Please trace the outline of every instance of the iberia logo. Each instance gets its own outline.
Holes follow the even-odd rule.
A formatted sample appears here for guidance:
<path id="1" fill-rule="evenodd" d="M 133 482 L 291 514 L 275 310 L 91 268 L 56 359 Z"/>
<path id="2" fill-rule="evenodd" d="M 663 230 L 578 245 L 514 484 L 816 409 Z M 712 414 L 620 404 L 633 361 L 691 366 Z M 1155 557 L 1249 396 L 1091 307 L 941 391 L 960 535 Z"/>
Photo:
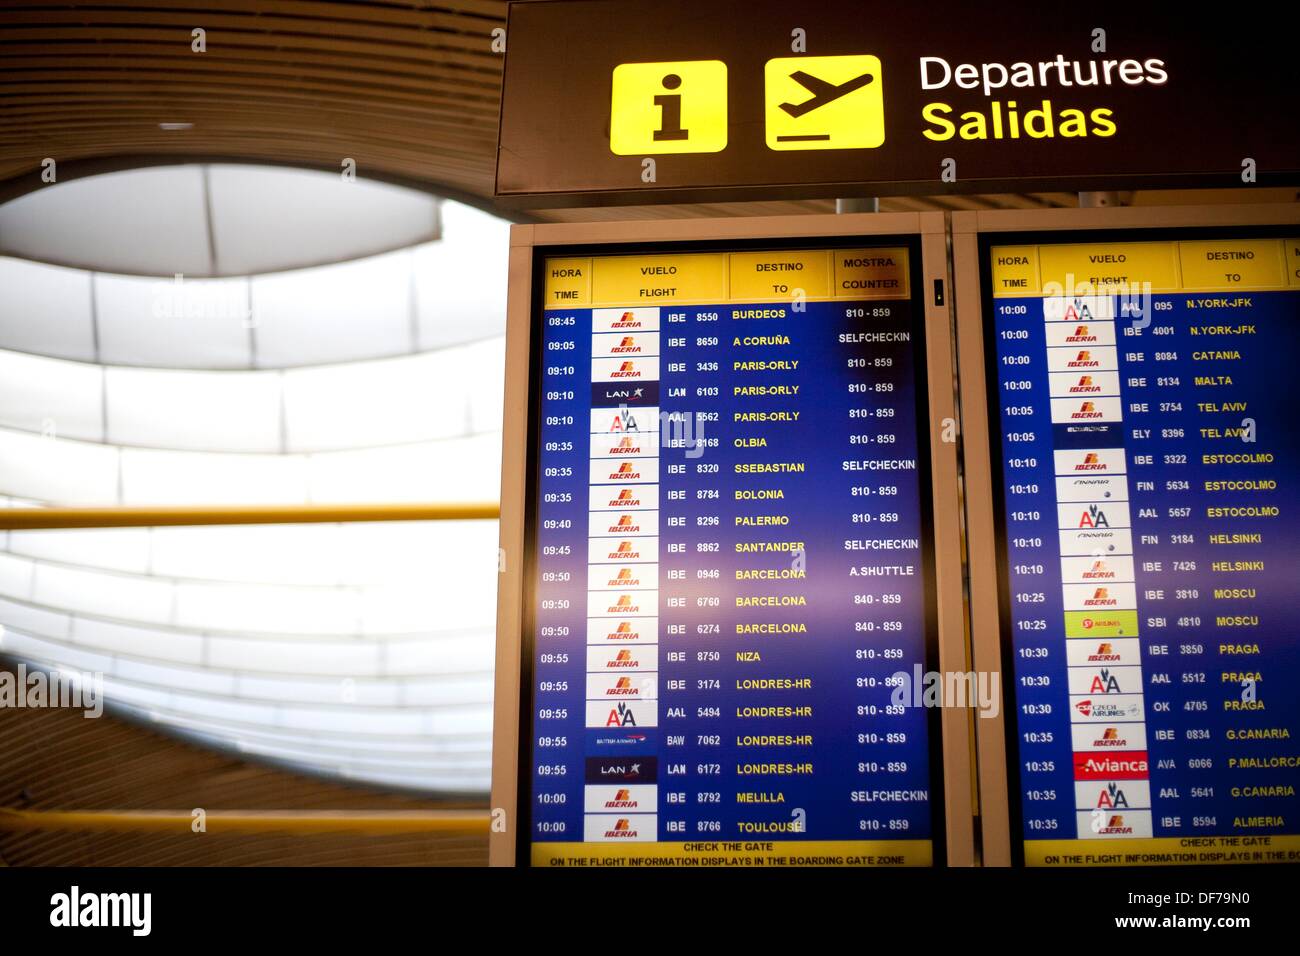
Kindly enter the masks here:
<path id="1" fill-rule="evenodd" d="M 624 594 L 619 596 L 617 602 L 609 608 L 610 613 L 626 613 L 637 610 L 633 604 L 630 595 Z"/>
<path id="2" fill-rule="evenodd" d="M 1115 606 L 1118 604 L 1118 600 L 1110 595 L 1108 588 L 1104 587 L 1096 588 L 1093 596 L 1084 600 L 1084 605 L 1091 607 L 1102 607 Z"/>
<path id="3" fill-rule="evenodd" d="M 620 344 L 611 348 L 611 354 L 632 354 L 641 352 L 642 348 L 636 343 L 634 336 L 629 335 L 622 338 Z"/>
<path id="4" fill-rule="evenodd" d="M 611 324 L 611 328 L 616 330 L 642 328 L 642 322 L 636 318 L 635 313 L 629 311 L 625 311 L 620 318 Z"/>
<path id="5" fill-rule="evenodd" d="M 608 662 L 608 666 L 616 668 L 623 667 L 630 667 L 639 663 L 633 658 L 631 650 L 626 648 L 620 650 L 616 656 L 612 661 Z"/>
<path id="6" fill-rule="evenodd" d="M 1091 375 L 1082 375 L 1078 383 L 1069 390 L 1073 393 L 1096 393 L 1101 391 L 1101 387 L 1095 384 Z"/>
<path id="7" fill-rule="evenodd" d="M 631 462 L 625 461 L 619 467 L 616 471 L 611 474 L 611 478 L 615 480 L 635 480 L 641 477 L 640 472 L 635 469 Z"/>
<path id="8" fill-rule="evenodd" d="M 632 799 L 628 789 L 619 789 L 613 799 L 606 801 L 604 805 L 605 809 L 636 809 L 638 805 L 638 801 Z"/>
<path id="9" fill-rule="evenodd" d="M 1096 651 L 1086 659 L 1090 663 L 1107 663 L 1118 662 L 1121 656 L 1115 653 L 1111 644 L 1103 642 L 1098 647 Z"/>
<path id="10" fill-rule="evenodd" d="M 633 630 L 629 621 L 622 621 L 613 632 L 607 633 L 607 639 L 616 640 L 636 639 L 639 635 L 639 632 Z M 622 654 L 631 652 L 619 652 Z"/>
<path id="11" fill-rule="evenodd" d="M 636 500 L 631 489 L 624 488 L 620 490 L 620 492 L 616 500 L 621 503 L 634 503 Z"/>
<path id="12" fill-rule="evenodd" d="M 629 360 L 621 363 L 619 370 L 611 373 L 611 377 L 616 378 L 631 378 L 642 377 L 641 371 L 637 369 L 633 361 Z"/>
<path id="13" fill-rule="evenodd" d="M 611 449 L 612 453 L 617 454 L 634 454 L 639 452 L 640 448 L 639 444 L 634 442 L 629 436 L 624 436 L 617 445 Z"/>
<path id="14" fill-rule="evenodd" d="M 1082 575 L 1086 579 L 1095 579 L 1102 578 L 1113 579 L 1116 573 L 1112 571 L 1104 560 L 1099 559 L 1093 563 L 1092 567 Z"/>
<path id="15" fill-rule="evenodd" d="M 1106 470 L 1106 466 L 1101 462 L 1098 453 L 1090 452 L 1085 454 L 1083 461 L 1075 466 L 1075 471 L 1087 471 Z"/>
<path id="16" fill-rule="evenodd" d="M 1096 342 L 1098 337 L 1090 332 L 1089 326 L 1085 325 L 1078 325 L 1072 335 L 1067 337 L 1067 342 L 1073 344 L 1077 343 Z"/>
<path id="17" fill-rule="evenodd" d="M 1076 420 L 1081 419 L 1097 419 L 1103 417 L 1102 413 L 1097 411 L 1093 402 L 1085 400 L 1081 404 L 1079 409 L 1072 413 L 1071 418 Z"/>
<path id="18" fill-rule="evenodd" d="M 1091 352 L 1087 350 L 1080 350 L 1076 359 L 1067 363 L 1069 368 L 1096 368 L 1100 367 L 1100 362 L 1092 357 Z"/>
<path id="19" fill-rule="evenodd" d="M 625 839 L 634 838 L 638 835 L 637 831 L 632 828 L 629 820 L 625 818 L 620 818 L 616 823 L 613 829 L 605 831 L 604 837 L 614 839 L 623 838 Z"/>
<path id="20" fill-rule="evenodd" d="M 633 696 L 637 695 L 638 691 L 629 677 L 624 676 L 619 678 L 614 686 L 607 688 L 606 696 Z"/>

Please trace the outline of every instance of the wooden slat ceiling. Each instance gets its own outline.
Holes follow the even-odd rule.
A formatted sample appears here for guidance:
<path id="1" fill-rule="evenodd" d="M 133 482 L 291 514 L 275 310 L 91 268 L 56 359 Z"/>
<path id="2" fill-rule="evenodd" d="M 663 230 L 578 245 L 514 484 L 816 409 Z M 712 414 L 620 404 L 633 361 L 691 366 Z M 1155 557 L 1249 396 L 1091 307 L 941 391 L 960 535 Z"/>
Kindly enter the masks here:
<path id="1" fill-rule="evenodd" d="M 345 157 L 356 160 L 358 175 L 392 178 L 486 199 L 492 191 L 502 58 L 491 50 L 492 29 L 505 25 L 505 0 L 375 0 L 81 0 L 77 2 L 6 3 L 0 10 L 0 195 L 37 182 L 46 156 L 75 170 L 89 161 L 107 167 L 162 159 L 227 158 L 339 169 Z M 643 207 L 546 211 L 539 215 L 557 220 L 767 214 L 831 210 L 834 204 L 822 201 Z M 1075 205 L 1073 194 L 885 199 L 882 209 L 911 210 Z M 206 52 L 193 53 L 191 30 L 206 30 Z M 194 124 L 188 129 L 162 129 L 173 123 Z"/>

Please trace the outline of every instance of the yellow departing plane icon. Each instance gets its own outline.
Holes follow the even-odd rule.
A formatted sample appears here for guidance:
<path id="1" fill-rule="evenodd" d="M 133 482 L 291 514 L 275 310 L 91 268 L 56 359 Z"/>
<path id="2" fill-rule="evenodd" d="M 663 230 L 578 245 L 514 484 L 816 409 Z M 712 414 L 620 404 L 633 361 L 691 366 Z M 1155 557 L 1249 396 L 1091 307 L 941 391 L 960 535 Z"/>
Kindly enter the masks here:
<path id="1" fill-rule="evenodd" d="M 872 55 L 776 58 L 768 61 L 765 67 L 766 144 L 775 150 L 841 149 L 872 148 L 880 146 L 885 139 L 881 66 L 879 59 Z"/>

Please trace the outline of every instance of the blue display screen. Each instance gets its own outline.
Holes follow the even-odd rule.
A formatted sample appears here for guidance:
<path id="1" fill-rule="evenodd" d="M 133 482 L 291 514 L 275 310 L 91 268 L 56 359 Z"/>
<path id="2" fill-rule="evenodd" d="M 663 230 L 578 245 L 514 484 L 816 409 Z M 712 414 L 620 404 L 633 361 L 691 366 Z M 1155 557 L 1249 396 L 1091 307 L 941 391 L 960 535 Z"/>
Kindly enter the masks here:
<path id="1" fill-rule="evenodd" d="M 932 665 L 933 601 L 923 322 L 915 296 L 917 255 L 907 240 L 868 244 L 836 239 L 845 247 L 708 249 L 538 256 L 528 574 L 530 589 L 524 644 L 520 861 L 537 865 L 928 865 L 935 857 L 938 765 L 931 757 L 931 716 L 902 685 Z"/>
<path id="2" fill-rule="evenodd" d="M 1300 599 L 1293 571 L 1300 547 L 1300 436 L 1292 422 L 1293 357 L 1300 334 L 1300 253 L 1294 240 L 1217 233 L 1135 241 L 1004 239 L 985 246 L 986 348 L 998 518 L 1006 672 L 1010 680 L 1008 758 L 1025 862 L 1035 866 L 1295 861 L 1300 858 L 1300 696 L 1300 644 L 1295 627 Z"/>

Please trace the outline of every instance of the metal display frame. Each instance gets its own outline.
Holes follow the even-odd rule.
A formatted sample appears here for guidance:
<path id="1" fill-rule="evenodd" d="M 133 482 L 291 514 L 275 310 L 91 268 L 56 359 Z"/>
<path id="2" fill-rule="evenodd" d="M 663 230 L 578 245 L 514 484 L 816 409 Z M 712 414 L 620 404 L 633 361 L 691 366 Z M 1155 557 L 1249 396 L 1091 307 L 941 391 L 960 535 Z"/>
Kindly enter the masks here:
<path id="1" fill-rule="evenodd" d="M 1005 695 L 996 717 L 975 720 L 982 864 L 989 867 L 1024 864 L 1024 839 L 1011 825 L 1019 819 L 1020 792 L 1012 792 L 1012 775 L 1008 764 L 1009 728 L 1015 726 L 1003 716 L 1014 703 L 1013 676 L 1005 653 L 1009 636 L 1009 622 L 1002 599 L 1006 578 L 998 560 L 1000 531 L 996 519 L 993 456 L 984 325 L 994 320 L 986 311 L 985 279 L 988 265 L 984 260 L 990 243 L 1004 237 L 1009 244 L 1036 233 L 1059 237 L 1061 242 L 1166 240 L 1179 233 L 1202 232 L 1187 238 L 1208 238 L 1204 230 L 1239 233 L 1243 229 L 1300 225 L 1300 204 L 1255 204 L 1172 207 L 1118 207 L 1023 211 L 1015 210 L 957 212 L 952 215 L 952 250 L 961 404 L 966 531 L 969 566 L 971 645 L 975 670 L 998 673 Z"/>
<path id="2" fill-rule="evenodd" d="M 528 783 L 520 780 L 524 652 L 530 589 L 526 536 L 533 458 L 530 401 L 534 384 L 534 320 L 540 307 L 535 282 L 537 261 L 575 247 L 626 246 L 653 247 L 657 254 L 700 243 L 858 239 L 895 236 L 916 237 L 921 251 L 921 287 L 912 294 L 923 303 L 933 526 L 934 605 L 938 668 L 949 673 L 969 670 L 965 629 L 956 424 L 956 382 L 953 364 L 952 297 L 948 294 L 948 219 L 943 212 L 927 212 L 561 224 L 529 224 L 512 226 L 509 257 L 500 533 L 501 565 L 498 590 L 491 819 L 489 862 L 495 866 L 514 866 L 520 858 L 519 793 Z M 948 866 L 975 866 L 973 743 L 967 710 L 943 707 L 939 714 L 939 747 L 931 740 L 931 754 L 940 754 L 944 832 L 933 837 L 936 847 L 943 846 Z"/>

